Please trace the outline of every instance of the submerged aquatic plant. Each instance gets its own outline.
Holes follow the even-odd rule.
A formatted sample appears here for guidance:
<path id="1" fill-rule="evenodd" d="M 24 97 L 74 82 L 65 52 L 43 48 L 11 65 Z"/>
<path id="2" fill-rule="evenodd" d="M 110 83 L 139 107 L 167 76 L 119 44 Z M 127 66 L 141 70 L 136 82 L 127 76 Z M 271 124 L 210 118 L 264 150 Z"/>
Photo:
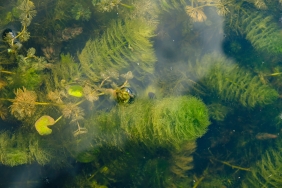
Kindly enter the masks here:
<path id="1" fill-rule="evenodd" d="M 23 89 L 18 89 L 14 92 L 17 98 L 13 99 L 13 104 L 10 106 L 11 112 L 16 118 L 20 120 L 26 117 L 31 117 L 34 113 L 36 109 L 36 105 L 35 104 L 37 97 L 36 93 L 34 91 L 30 91 L 23 87 Z"/>
<path id="2" fill-rule="evenodd" d="M 210 124 L 209 117 L 207 108 L 203 102 L 198 99 L 194 97 L 182 97 L 171 97 L 163 99 L 159 101 L 153 106 L 152 111 L 152 123 L 153 133 L 160 136 L 160 142 L 167 142 L 166 139 L 173 143 L 178 143 L 180 146 L 182 142 L 195 139 L 200 137 L 207 131 L 206 127 Z"/>
<path id="3" fill-rule="evenodd" d="M 276 100 L 279 95 L 276 90 L 269 85 L 262 83 L 259 77 L 248 71 L 242 68 L 238 67 L 238 65 L 222 56 L 217 55 L 213 54 L 209 54 L 204 56 L 201 60 L 194 63 L 190 62 L 188 63 L 189 69 L 189 74 L 200 80 L 203 86 L 204 85 L 209 89 L 217 94 L 222 100 L 231 101 L 238 101 L 242 105 L 248 107 L 253 107 L 257 105 L 264 105 L 269 104 Z"/>
<path id="4" fill-rule="evenodd" d="M 187 5 L 187 3 L 183 0 L 177 1 L 179 0 L 158 0 L 160 5 L 160 8 L 166 11 L 169 11 L 175 9 L 180 9 Z"/>
<path id="5" fill-rule="evenodd" d="M 277 148 L 273 148 L 266 152 L 263 156 L 261 160 L 254 164 L 252 168 L 251 167 L 251 172 L 248 173 L 245 180 L 243 181 L 242 186 L 243 188 L 252 187 L 277 187 L 277 188 L 281 186 L 282 181 L 280 171 L 281 173 L 282 163 L 282 157 L 281 153 L 282 151 L 281 147 L 282 143 L 281 139 L 277 139 Z"/>
<path id="6" fill-rule="evenodd" d="M 17 52 L 15 51 L 20 48 L 17 46 L 21 43 L 15 42 L 17 38 L 18 39 L 22 42 L 29 40 L 30 34 L 27 30 L 27 27 L 30 25 L 31 21 L 36 14 L 37 12 L 35 9 L 34 3 L 32 1 L 28 0 L 23 0 L 19 6 L 17 8 L 19 11 L 19 19 L 21 20 L 22 28 L 20 32 L 15 36 L 13 34 L 7 35 L 6 34 L 5 40 L 9 45 L 11 47 L 10 52 Z"/>
<path id="7" fill-rule="evenodd" d="M 119 106 L 118 109 L 114 109 L 106 116 L 96 117 L 101 120 L 100 124 L 98 121 L 96 126 L 101 126 L 105 124 L 106 127 L 110 127 L 114 126 L 127 135 L 130 135 L 130 139 L 135 142 L 140 142 L 144 144 L 149 148 L 152 148 L 160 146 L 178 148 L 186 141 L 194 140 L 202 136 L 207 131 L 207 127 L 210 123 L 207 108 L 200 100 L 194 97 L 170 97 L 153 102 L 149 100 L 136 100 L 133 104 L 125 106 Z M 112 140 L 116 140 L 116 138 L 112 138 Z M 102 117 L 107 119 L 101 119 Z M 86 124 L 91 124 L 90 122 Z M 115 136 L 115 134 L 111 136 Z"/>
<path id="8" fill-rule="evenodd" d="M 33 9 L 35 9 L 34 3 L 32 1 L 28 0 L 23 0 L 21 4 L 18 7 L 18 8 L 21 12 L 19 17 L 21 20 L 21 24 L 22 22 L 23 27 L 26 27 L 30 25 L 32 19 L 37 13 L 37 11 Z"/>
<path id="9" fill-rule="evenodd" d="M 187 171 L 192 169 L 193 167 L 193 163 L 192 165 L 193 160 L 193 156 L 192 155 L 194 152 L 196 148 L 196 143 L 193 141 L 189 141 L 185 143 L 183 143 L 183 144 L 180 148 L 172 152 L 171 151 L 172 155 L 170 170 L 171 172 L 172 173 L 179 178 L 187 177 L 186 171 L 187 173 Z"/>
<path id="10" fill-rule="evenodd" d="M 7 114 L 8 110 L 4 105 L 0 103 L 0 118 L 3 120 L 5 120 L 8 114 L 8 112 Z"/>
<path id="11" fill-rule="evenodd" d="M 153 72 L 153 67 L 156 60 L 154 52 L 152 43 L 149 38 L 153 37 L 154 27 L 147 25 L 144 21 L 140 20 L 119 20 L 113 22 L 105 32 L 101 38 L 94 40 L 90 39 L 85 46 L 79 55 L 79 59 L 82 66 L 82 69 L 87 77 L 95 82 L 99 81 L 101 78 L 101 73 L 107 70 L 112 69 L 118 72 L 126 68 L 129 69 L 129 68 L 134 70 L 133 75 L 135 71 L 142 75 Z"/>
<path id="12" fill-rule="evenodd" d="M 76 20 L 88 21 L 89 20 L 91 16 L 91 12 L 88 6 L 87 8 L 83 7 L 83 5 L 79 3 L 75 3 L 75 4 L 71 10 L 72 15 L 75 19 Z"/>
<path id="13" fill-rule="evenodd" d="M 256 49 L 263 52 L 263 51 L 267 51 L 271 53 L 281 53 L 282 49 L 282 36 L 280 30 L 278 26 L 274 21 L 272 16 L 268 15 L 267 14 L 266 16 L 264 12 L 250 11 L 249 10 L 242 13 L 242 17 L 241 15 L 239 20 L 240 26 L 238 30 L 247 37 L 245 38 L 250 41 L 254 47 Z"/>
<path id="14" fill-rule="evenodd" d="M 186 175 L 186 171 L 193 169 L 193 159 L 192 154 L 196 148 L 195 139 L 203 135 L 206 131 L 209 124 L 207 109 L 203 103 L 198 99 L 194 97 L 186 97 L 173 97 L 162 99 L 155 101 L 147 99 L 142 99 L 136 100 L 133 104 L 117 106 L 109 112 L 101 112 L 97 114 L 93 114 L 90 118 L 85 120 L 85 126 L 88 130 L 88 134 L 79 138 L 80 146 L 81 149 L 75 153 L 77 159 L 83 162 L 91 162 L 102 157 L 102 165 L 106 165 L 111 173 L 106 175 L 112 179 L 118 178 L 125 185 L 147 187 L 161 187 L 178 185 Z M 130 168 L 135 169 L 128 173 L 128 164 L 130 164 Z M 145 178 L 148 181 L 141 181 Z M 122 180 L 127 179 L 127 181 Z"/>
<path id="15" fill-rule="evenodd" d="M 50 162 L 51 158 L 53 158 L 52 150 L 48 149 L 47 145 L 43 141 L 38 139 L 34 134 L 27 133 L 22 130 L 19 130 L 13 133 L 7 131 L 5 132 L 1 132 L 0 135 L 0 151 L 1 155 L 0 162 L 3 165 L 12 166 L 16 166 L 26 164 L 30 164 L 34 162 L 36 162 L 41 165 L 44 165 Z"/>
<path id="16" fill-rule="evenodd" d="M 134 7 L 131 6 L 120 2 L 122 1 L 120 0 L 92 0 L 92 2 L 93 6 L 98 7 L 98 11 L 103 12 L 109 12 L 113 10 L 113 9 L 119 5 L 121 5 L 122 6 L 130 9 Z"/>

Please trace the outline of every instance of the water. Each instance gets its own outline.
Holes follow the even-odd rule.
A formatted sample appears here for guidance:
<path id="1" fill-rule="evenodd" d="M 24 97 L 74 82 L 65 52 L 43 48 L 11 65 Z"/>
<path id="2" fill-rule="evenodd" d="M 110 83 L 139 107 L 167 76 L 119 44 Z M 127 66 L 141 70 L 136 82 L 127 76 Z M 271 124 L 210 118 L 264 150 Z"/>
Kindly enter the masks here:
<path id="1" fill-rule="evenodd" d="M 227 0 L 207 2 L 203 1 L 150 0 L 82 1 L 49 0 L 45 1 L 14 0 L 8 2 L 0 1 L 0 31 L 10 31 L 3 33 L 0 45 L 0 162 L 1 179 L 0 187 L 25 187 L 29 188 L 60 187 L 195 187 L 281 187 L 281 122 L 281 102 L 280 98 L 281 82 L 281 4 L 277 1 L 270 2 L 262 0 L 253 2 Z"/>

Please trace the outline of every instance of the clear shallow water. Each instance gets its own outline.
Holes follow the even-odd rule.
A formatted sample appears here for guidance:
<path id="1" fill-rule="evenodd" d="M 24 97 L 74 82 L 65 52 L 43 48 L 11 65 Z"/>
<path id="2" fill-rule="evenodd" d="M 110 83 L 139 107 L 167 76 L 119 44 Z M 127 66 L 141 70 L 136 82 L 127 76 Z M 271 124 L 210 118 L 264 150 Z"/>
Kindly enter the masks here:
<path id="1" fill-rule="evenodd" d="M 41 2 L 35 1 L 20 1 L 0 2 L 2 40 L 0 46 L 0 98 L 1 132 L 0 136 L 1 172 L 3 179 L 0 183 L 1 187 L 262 187 L 280 187 L 281 183 L 279 170 L 281 165 L 280 154 L 281 110 L 280 103 L 281 57 L 281 35 L 280 10 L 281 4 L 277 1 L 261 1 L 251 2 L 226 0 L 209 2 L 195 1 L 146 1 L 87 1 L 78 3 L 74 1 L 57 1 L 53 0 Z"/>

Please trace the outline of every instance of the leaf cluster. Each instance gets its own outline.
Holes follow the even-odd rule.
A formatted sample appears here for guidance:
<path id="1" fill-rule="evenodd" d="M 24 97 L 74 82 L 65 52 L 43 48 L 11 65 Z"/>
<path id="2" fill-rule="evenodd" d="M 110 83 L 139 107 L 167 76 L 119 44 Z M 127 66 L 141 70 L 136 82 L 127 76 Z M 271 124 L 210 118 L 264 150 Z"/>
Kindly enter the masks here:
<path id="1" fill-rule="evenodd" d="M 241 13 L 243 14 L 240 16 L 239 23 L 239 30 L 244 36 L 245 34 L 246 39 L 250 41 L 254 48 L 260 51 L 266 51 L 270 53 L 280 53 L 282 50 L 282 37 L 280 30 L 278 26 L 274 21 L 273 17 L 269 15 L 267 15 L 263 12 L 259 11 L 255 11 L 247 10 Z"/>
<path id="2" fill-rule="evenodd" d="M 91 12 L 89 8 L 88 8 L 83 7 L 83 5 L 79 3 L 76 3 L 71 10 L 72 15 L 76 21 L 77 20 L 87 21 L 89 20 L 91 16 Z"/>
<path id="3" fill-rule="evenodd" d="M 159 137 L 157 142 L 161 145 L 169 142 L 177 147 L 183 143 L 183 141 L 194 140 L 202 136 L 207 130 L 207 126 L 210 124 L 209 119 L 208 111 L 204 103 L 198 99 L 194 97 L 169 97 L 156 102 L 153 107 L 151 112 L 152 114 L 152 129 L 153 135 L 158 135 Z"/>
<path id="4" fill-rule="evenodd" d="M 224 57 L 209 54 L 204 56 L 201 60 L 195 63 L 189 63 L 189 74 L 197 78 L 201 80 L 199 81 L 209 89 L 217 94 L 222 100 L 231 101 L 237 101 L 242 105 L 248 107 L 253 107 L 257 105 L 265 105 L 271 103 L 279 97 L 277 91 L 270 86 L 262 83 L 259 77 L 244 69 L 239 67 L 233 62 L 229 60 Z"/>
<path id="5" fill-rule="evenodd" d="M 281 148 L 282 142 L 280 138 L 278 141 L 277 139 L 277 148 L 274 148 L 267 151 L 262 158 L 260 162 L 259 160 L 253 167 L 251 171 L 243 182 L 242 185 L 243 188 L 248 187 L 280 187 L 282 183 L 281 175 L 282 163 L 282 156 L 281 154 L 282 150 Z"/>
<path id="6" fill-rule="evenodd" d="M 173 152 L 172 151 L 172 156 L 170 170 L 174 175 L 180 178 L 182 178 L 187 177 L 186 172 L 189 170 L 193 169 L 193 163 L 192 165 L 193 160 L 193 156 L 192 155 L 194 152 L 196 148 L 196 143 L 193 141 L 188 141 L 181 146 L 181 148 Z"/>
<path id="7" fill-rule="evenodd" d="M 41 165 L 45 165 L 46 164 L 50 161 L 53 156 L 46 148 L 42 148 L 42 142 L 39 141 L 38 138 L 33 135 L 29 134 L 25 134 L 22 132 L 17 132 L 13 134 L 9 132 L 4 132 L 0 133 L 0 142 L 1 164 L 3 164 L 9 166 L 16 166 L 24 164 L 29 164 L 35 161 L 39 164 Z"/>
<path id="8" fill-rule="evenodd" d="M 213 103 L 209 105 L 208 106 L 208 107 L 210 115 L 211 118 L 217 121 L 223 121 L 228 113 L 232 110 L 226 106 L 223 105 L 219 103 Z"/>
<path id="9" fill-rule="evenodd" d="M 23 89 L 17 89 L 15 92 L 16 97 L 13 101 L 13 104 L 10 106 L 11 110 L 11 114 L 13 114 L 16 118 L 20 120 L 25 118 L 27 117 L 31 117 L 35 112 L 36 108 L 35 104 L 37 97 L 36 93 L 34 91 L 30 91 L 23 87 Z"/>
<path id="10" fill-rule="evenodd" d="M 53 88 L 61 88 L 68 84 L 75 82 L 75 80 L 76 80 L 80 79 L 81 75 L 81 72 L 79 64 L 75 62 L 71 55 L 69 54 L 61 54 L 61 58 L 60 62 L 52 66 L 51 71 L 52 69 L 52 79 L 54 84 Z"/>
<path id="11" fill-rule="evenodd" d="M 141 187 L 164 187 L 167 185 L 177 185 L 186 174 L 187 171 L 193 168 L 193 158 L 191 154 L 195 151 L 195 139 L 204 134 L 209 123 L 207 109 L 201 101 L 193 97 L 172 97 L 156 101 L 146 100 L 138 100 L 127 106 L 118 106 L 109 112 L 102 112 L 95 114 L 90 118 L 85 120 L 84 125 L 88 130 L 88 133 L 82 137 L 77 137 L 79 149 L 73 153 L 79 161 L 84 162 L 101 161 L 100 165 L 105 165 L 110 171 L 102 176 L 111 180 L 118 179 L 122 185 Z M 96 170 L 97 178 L 101 172 Z M 92 181 L 97 180 L 95 177 Z"/>
<path id="12" fill-rule="evenodd" d="M 182 143 L 191 140 L 201 137 L 205 133 L 210 122 L 209 121 L 208 112 L 206 106 L 198 99 L 194 97 L 170 97 L 154 102 L 147 100 L 139 100 L 130 105 L 124 106 L 120 106 L 103 115 L 96 117 L 96 122 L 86 120 L 85 125 L 89 130 L 90 135 L 94 127 L 96 127 L 95 135 L 92 138 L 98 137 L 94 140 L 100 141 L 98 140 L 104 140 L 103 143 L 112 145 L 119 148 L 125 138 L 121 135 L 127 135 L 126 138 L 136 143 L 140 142 L 149 148 L 162 147 L 166 147 L 177 148 L 181 147 Z"/>
<path id="13" fill-rule="evenodd" d="M 166 11 L 170 11 L 174 9 L 183 9 L 187 4 L 185 0 L 159 0 L 159 5 L 161 9 Z"/>
<path id="14" fill-rule="evenodd" d="M 98 11 L 103 12 L 109 12 L 113 10 L 116 6 L 121 3 L 121 0 L 92 0 L 93 7 L 94 6 L 98 8 Z"/>
<path id="15" fill-rule="evenodd" d="M 84 73 L 92 80 L 97 82 L 100 78 L 100 73 L 108 69 L 113 69 L 119 71 L 125 68 L 131 68 L 143 75 L 146 73 L 152 73 L 154 64 L 156 59 L 153 48 L 152 43 L 149 39 L 153 36 L 154 27 L 148 26 L 145 22 L 138 20 L 127 20 L 123 21 L 119 20 L 113 22 L 101 37 L 100 39 L 93 40 L 89 40 L 82 51 L 79 55 L 79 59 L 82 66 L 83 73 Z"/>
<path id="16" fill-rule="evenodd" d="M 37 11 L 33 9 L 35 9 L 34 3 L 32 1 L 28 0 L 23 0 L 21 4 L 18 7 L 18 8 L 21 12 L 19 17 L 21 20 L 22 26 L 25 27 L 29 26 L 33 17 L 37 14 Z"/>

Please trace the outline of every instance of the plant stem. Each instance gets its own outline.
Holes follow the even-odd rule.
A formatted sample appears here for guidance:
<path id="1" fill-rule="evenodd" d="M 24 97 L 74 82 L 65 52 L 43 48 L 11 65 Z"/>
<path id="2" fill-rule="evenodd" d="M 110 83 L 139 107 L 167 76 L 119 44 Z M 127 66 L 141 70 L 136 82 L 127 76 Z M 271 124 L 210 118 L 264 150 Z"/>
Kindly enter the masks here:
<path id="1" fill-rule="evenodd" d="M 8 101 L 13 102 L 14 99 L 10 99 L 0 98 L 0 100 L 4 101 Z"/>
<path id="2" fill-rule="evenodd" d="M 118 3 L 121 5 L 125 7 L 130 9 L 134 8 L 134 6 L 126 5 L 128 4 Z"/>
<path id="3" fill-rule="evenodd" d="M 26 26 L 23 26 L 23 28 L 21 32 L 16 36 L 12 39 L 12 45 L 14 41 L 14 39 L 15 39 L 22 35 L 22 33 L 26 30 Z"/>
<path id="4" fill-rule="evenodd" d="M 273 73 L 266 76 L 276 76 L 282 74 L 282 72 L 276 72 L 278 73 Z"/>
<path id="5" fill-rule="evenodd" d="M 55 105 L 57 104 L 43 102 L 35 102 L 36 105 Z"/>
<path id="6" fill-rule="evenodd" d="M 250 168 L 246 168 L 234 165 L 231 164 L 227 162 L 218 160 L 213 158 L 214 159 L 210 159 L 218 162 L 219 162 L 225 165 L 229 166 L 233 169 L 237 169 L 245 171 L 251 171 Z"/>
<path id="7" fill-rule="evenodd" d="M 61 104 L 50 103 L 42 102 L 34 102 L 34 104 L 39 105 L 50 105 L 57 106 L 61 106 Z M 0 100 L 5 101 L 5 100 L 8 101 L 13 102 L 16 100 L 14 99 L 10 99 L 0 98 Z"/>
<path id="8" fill-rule="evenodd" d="M 56 119 L 54 124 L 60 120 L 63 116 L 62 114 L 58 119 Z"/>
<path id="9" fill-rule="evenodd" d="M 123 84 L 123 85 L 118 88 L 122 88 L 126 86 L 128 82 L 127 79 Z"/>
<path id="10" fill-rule="evenodd" d="M 9 71 L 1 70 L 0 72 L 8 74 L 16 74 L 14 73 Z"/>
<path id="11" fill-rule="evenodd" d="M 200 181 L 201 183 L 204 178 L 204 176 L 203 176 L 198 180 L 197 180 L 193 187 L 193 188 L 197 188 L 200 183 Z"/>
<path id="12" fill-rule="evenodd" d="M 86 100 L 84 99 L 80 101 L 76 103 L 75 102 L 75 106 L 77 106 Z"/>
<path id="13" fill-rule="evenodd" d="M 110 78 L 109 76 L 105 78 L 101 83 L 99 87 L 100 88 L 103 86 L 104 82 Z"/>

